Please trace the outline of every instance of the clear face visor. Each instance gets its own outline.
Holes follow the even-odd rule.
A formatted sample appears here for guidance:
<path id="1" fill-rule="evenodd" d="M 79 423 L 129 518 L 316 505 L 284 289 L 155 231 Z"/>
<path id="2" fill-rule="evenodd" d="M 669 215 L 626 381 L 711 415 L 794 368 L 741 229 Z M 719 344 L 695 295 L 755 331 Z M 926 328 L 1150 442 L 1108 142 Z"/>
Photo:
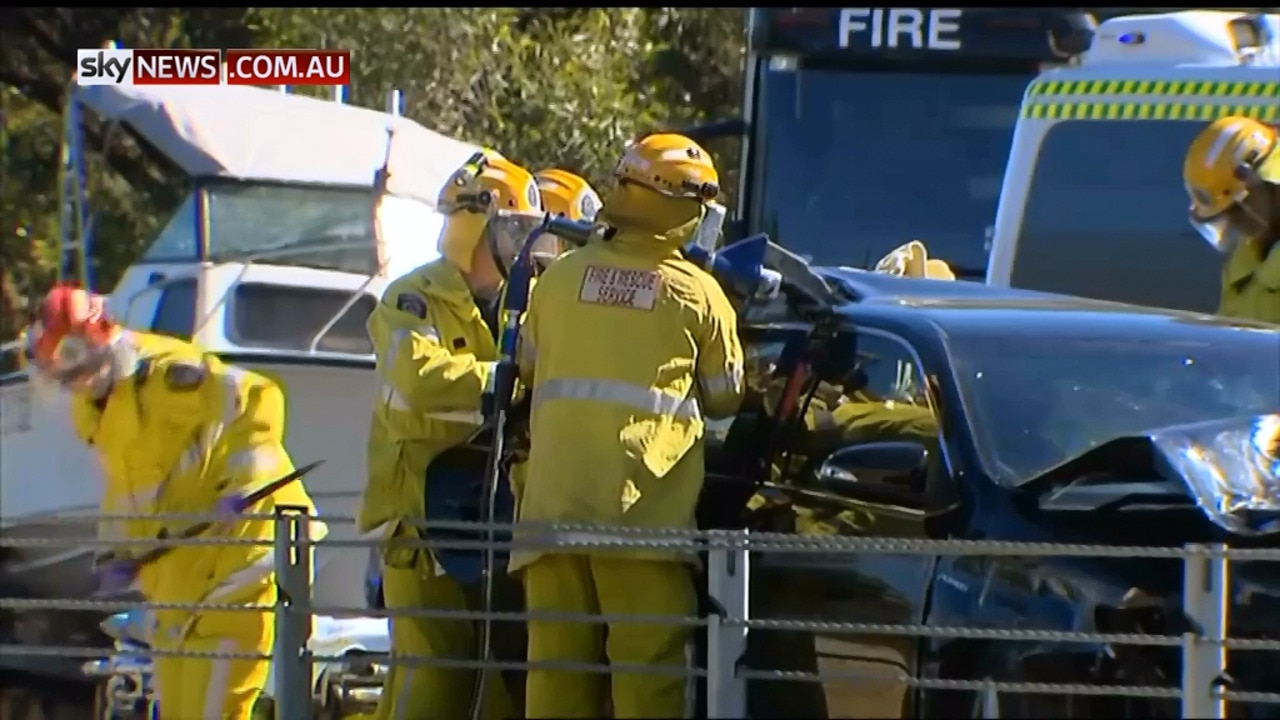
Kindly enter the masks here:
<path id="1" fill-rule="evenodd" d="M 490 216 L 485 227 L 485 241 L 495 261 L 504 275 L 508 272 L 531 235 L 543 222 L 543 215 L 539 214 L 499 211 Z M 560 254 L 561 244 L 559 238 L 544 232 L 535 240 L 530 250 L 531 256 L 544 264 Z"/>
<path id="2" fill-rule="evenodd" d="M 1266 232 L 1269 225 L 1266 204 L 1266 193 L 1260 188 L 1246 194 L 1235 204 L 1226 210 L 1211 216 L 1200 215 L 1195 202 L 1189 208 L 1189 222 L 1204 239 L 1221 253 L 1229 253 L 1241 243 L 1260 236 Z"/>
<path id="3" fill-rule="evenodd" d="M 56 387 L 73 392 L 92 390 L 103 382 L 111 373 L 112 344 L 94 344 L 81 335 L 66 335 L 54 341 L 47 337 L 41 325 L 37 322 L 27 332 L 24 352 L 31 367 L 31 378 L 34 383 L 46 390 Z"/>
<path id="4" fill-rule="evenodd" d="M 888 274 L 900 277 L 907 277 L 909 264 L 911 257 L 911 249 L 909 245 L 903 245 L 880 259 L 874 267 L 874 272 Z"/>
<path id="5" fill-rule="evenodd" d="M 705 250 L 709 253 L 715 251 L 719 245 L 724 223 L 727 216 L 727 210 L 724 206 L 711 202 L 704 205 L 704 213 L 697 227 L 690 238 L 690 243 Z"/>

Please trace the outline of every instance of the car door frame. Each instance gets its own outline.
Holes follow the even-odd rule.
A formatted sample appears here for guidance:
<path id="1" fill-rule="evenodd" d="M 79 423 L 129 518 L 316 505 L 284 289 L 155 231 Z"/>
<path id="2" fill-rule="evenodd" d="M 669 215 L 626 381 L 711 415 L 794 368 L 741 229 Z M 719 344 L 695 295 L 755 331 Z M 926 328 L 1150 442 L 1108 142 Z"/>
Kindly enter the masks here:
<path id="1" fill-rule="evenodd" d="M 881 323 L 874 317 L 845 317 L 838 326 L 840 332 L 851 332 L 863 336 L 872 336 L 900 346 L 916 366 L 926 384 L 931 408 L 938 420 L 939 445 L 944 469 L 937 482 L 947 487 L 941 492 L 929 491 L 930 496 L 945 497 L 956 484 L 954 450 L 944 430 L 952 424 L 946 416 L 949 403 L 944 400 L 938 379 L 937 347 L 921 340 L 935 331 L 930 327 L 918 327 L 911 323 Z M 882 578 L 891 573 L 890 567 L 905 562 L 913 566 L 906 571 L 917 576 L 910 591 L 910 614 L 896 619 L 893 623 L 922 625 L 928 615 L 929 605 L 937 574 L 938 555 L 905 556 L 878 555 L 885 560 L 880 564 L 886 569 L 877 575 Z M 788 494 L 797 505 L 821 505 L 833 508 L 848 508 L 858 502 L 842 497 L 824 497 L 822 491 L 803 487 L 786 487 L 786 483 L 767 483 L 767 489 Z M 913 639 L 910 661 L 906 670 L 912 677 L 918 677 L 930 647 L 925 637 Z M 904 693 L 902 710 L 909 718 L 919 704 L 919 692 L 909 687 Z M 804 323 L 796 323 L 792 326 L 798 331 L 810 326 Z"/>

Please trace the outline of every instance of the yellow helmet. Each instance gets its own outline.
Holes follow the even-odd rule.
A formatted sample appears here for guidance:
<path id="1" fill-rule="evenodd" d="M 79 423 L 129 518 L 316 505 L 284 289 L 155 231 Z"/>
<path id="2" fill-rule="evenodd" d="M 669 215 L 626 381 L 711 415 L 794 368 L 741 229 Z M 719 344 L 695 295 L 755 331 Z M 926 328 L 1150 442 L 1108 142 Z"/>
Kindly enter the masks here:
<path id="1" fill-rule="evenodd" d="M 513 163 L 494 151 L 486 149 L 476 153 L 454 172 L 438 196 L 437 206 L 444 215 L 452 215 L 459 212 L 485 213 L 495 210 L 523 212 L 541 212 L 541 199 L 537 184 L 529 171 Z"/>
<path id="2" fill-rule="evenodd" d="M 482 242 L 487 242 L 500 271 L 504 274 L 530 232 L 540 222 L 543 215 L 541 195 L 533 175 L 527 170 L 491 150 L 482 150 L 474 155 L 450 177 L 438 197 L 437 208 L 446 218 L 440 244 L 441 253 L 464 273 L 470 271 L 476 247 Z"/>
<path id="3" fill-rule="evenodd" d="M 1276 128 L 1248 117 L 1232 116 L 1214 121 L 1192 141 L 1184 160 L 1183 179 L 1190 201 L 1190 221 L 1206 240 L 1222 251 L 1227 251 L 1242 238 L 1264 232 L 1270 221 L 1255 204 L 1261 197 L 1255 192 L 1263 183 L 1280 185 L 1280 156 Z"/>
<path id="4" fill-rule="evenodd" d="M 602 204 L 599 196 L 587 180 L 573 173 L 558 169 L 548 169 L 536 173 L 535 177 L 546 212 L 563 216 L 571 220 L 593 222 Z"/>
<path id="5" fill-rule="evenodd" d="M 913 240 L 898 247 L 879 260 L 875 266 L 873 271 L 904 277 L 943 280 L 955 280 L 956 276 L 947 262 L 937 259 L 929 258 L 927 248 L 922 241 Z"/>
<path id="6" fill-rule="evenodd" d="M 719 194 L 718 173 L 708 153 L 693 140 L 675 133 L 658 133 L 644 136 L 628 145 L 614 172 L 620 183 L 634 183 L 668 197 L 694 199 L 705 204 L 715 200 Z"/>

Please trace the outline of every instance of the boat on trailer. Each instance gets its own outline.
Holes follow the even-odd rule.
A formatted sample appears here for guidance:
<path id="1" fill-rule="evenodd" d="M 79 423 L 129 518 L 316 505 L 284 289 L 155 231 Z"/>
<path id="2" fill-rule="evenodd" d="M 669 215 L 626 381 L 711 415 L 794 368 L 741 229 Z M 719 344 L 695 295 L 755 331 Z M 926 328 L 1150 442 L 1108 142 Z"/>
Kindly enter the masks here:
<path id="1" fill-rule="evenodd" d="M 358 537 L 353 523 L 364 481 L 369 412 L 375 387 L 373 351 L 364 322 L 390 280 L 438 256 L 437 241 L 443 221 L 434 201 L 452 172 L 479 148 L 434 132 L 399 114 L 401 95 L 393 90 L 385 112 L 332 101 L 246 86 L 130 88 L 78 87 L 67 104 L 64 152 L 65 208 L 61 252 L 87 286 L 93 221 L 87 209 L 80 135 L 82 113 L 94 113 L 112 130 L 124 124 L 185 172 L 193 188 L 111 292 L 108 308 L 126 327 L 189 339 L 227 361 L 265 374 L 281 382 L 288 398 L 286 447 L 297 464 L 325 460 L 305 482 L 322 515 L 330 519 L 330 539 L 341 541 Z M 0 406 L 5 452 L 0 453 L 0 529 L 6 537 L 93 537 L 103 483 L 96 458 L 72 432 L 66 395 L 33 403 L 31 385 L 20 371 L 0 378 Z M 0 584 L 6 594 L 83 599 L 92 589 L 90 570 L 93 546 L 5 547 L 0 558 Z M 319 548 L 314 601 L 326 609 L 363 607 L 367 548 Z"/>

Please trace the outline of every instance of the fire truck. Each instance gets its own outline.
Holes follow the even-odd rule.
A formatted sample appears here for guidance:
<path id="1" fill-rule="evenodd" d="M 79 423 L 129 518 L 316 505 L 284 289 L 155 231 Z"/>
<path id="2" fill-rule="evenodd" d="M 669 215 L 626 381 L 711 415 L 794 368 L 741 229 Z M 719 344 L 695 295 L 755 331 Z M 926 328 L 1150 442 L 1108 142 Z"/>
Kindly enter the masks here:
<path id="1" fill-rule="evenodd" d="M 817 264 L 866 267 L 906 240 L 921 239 L 933 255 L 949 262 L 962 279 L 984 279 L 998 201 L 1020 103 L 1029 84 L 1045 69 L 1069 65 L 1087 48 L 1100 21 L 1119 15 L 1177 8 L 872 8 L 751 8 L 747 17 L 748 48 L 742 118 L 693 129 L 700 139 L 740 136 L 741 164 L 736 207 L 726 235 L 730 240 L 762 232 Z"/>

